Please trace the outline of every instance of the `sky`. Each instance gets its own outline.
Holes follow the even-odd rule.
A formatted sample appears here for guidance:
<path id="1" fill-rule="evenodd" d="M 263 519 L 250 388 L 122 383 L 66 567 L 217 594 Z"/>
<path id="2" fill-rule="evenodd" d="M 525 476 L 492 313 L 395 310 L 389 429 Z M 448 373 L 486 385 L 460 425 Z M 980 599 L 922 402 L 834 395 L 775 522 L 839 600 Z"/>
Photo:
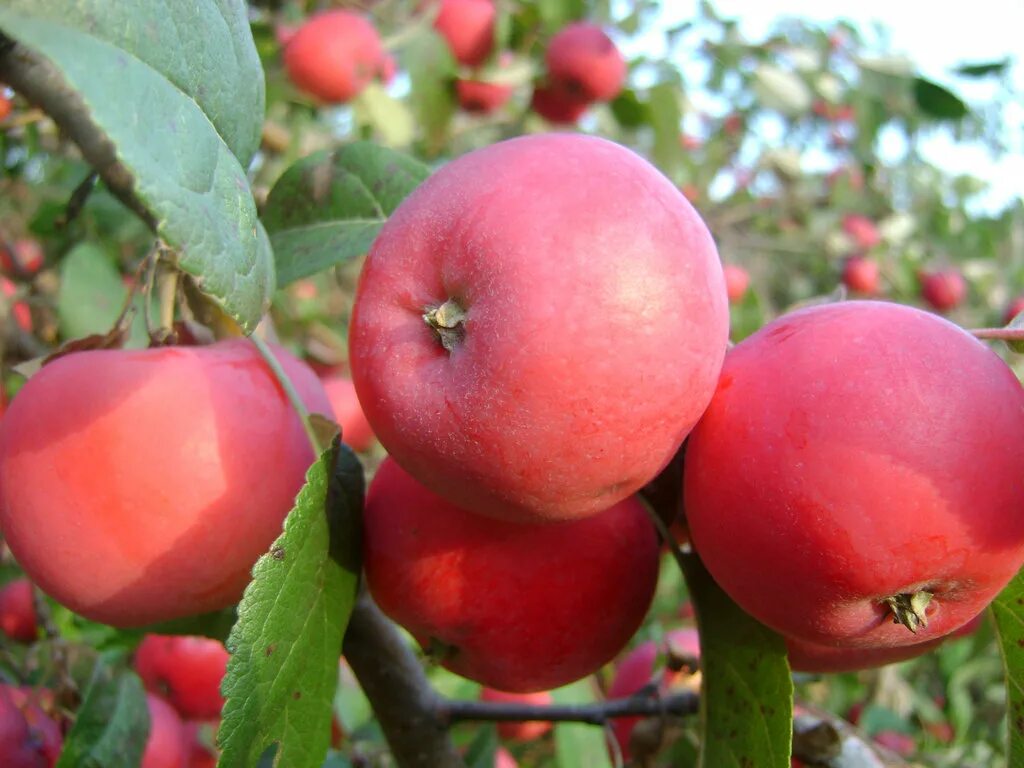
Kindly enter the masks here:
<path id="1" fill-rule="evenodd" d="M 969 173 L 992 184 L 992 190 L 981 203 L 982 209 L 997 210 L 1014 198 L 1024 198 L 1024 0 L 972 0 L 967 4 L 912 0 L 712 0 L 718 13 L 738 19 L 741 31 L 750 39 L 760 40 L 779 16 L 795 16 L 824 22 L 845 19 L 864 29 L 878 23 L 889 29 L 891 53 L 904 54 L 919 67 L 921 75 L 951 87 L 969 103 L 984 103 L 992 87 L 981 81 L 965 81 L 949 74 L 957 64 L 995 61 L 1008 56 L 1014 57 L 1013 79 L 1021 100 L 1010 106 L 1006 114 L 1007 138 L 1011 148 L 1010 155 L 995 159 L 983 146 L 958 144 L 941 135 L 927 139 L 921 146 L 923 157 L 951 173 Z M 697 0 L 665 0 L 662 13 L 666 27 L 694 17 Z M 901 147 L 882 145 L 882 152 L 897 152 Z"/>

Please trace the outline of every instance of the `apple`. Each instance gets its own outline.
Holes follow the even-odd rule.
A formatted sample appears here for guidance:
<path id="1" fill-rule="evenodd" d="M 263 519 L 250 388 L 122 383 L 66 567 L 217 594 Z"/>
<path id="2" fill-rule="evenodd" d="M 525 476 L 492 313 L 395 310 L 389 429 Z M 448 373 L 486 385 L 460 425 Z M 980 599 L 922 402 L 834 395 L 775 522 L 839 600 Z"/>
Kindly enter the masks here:
<path id="1" fill-rule="evenodd" d="M 382 610 L 407 630 L 449 670 L 488 687 L 518 694 L 548 690 L 585 677 L 612 659 L 638 629 L 652 599 L 658 573 L 658 543 L 655 530 L 640 502 L 629 498 L 594 516 L 556 525 L 523 524 L 491 519 L 462 509 L 430 491 L 389 458 L 381 464 L 368 490 L 365 509 L 364 559 L 368 589 Z"/>
<path id="2" fill-rule="evenodd" d="M 273 374 L 250 341 L 238 338 L 203 347 L 167 347 L 144 350 L 103 350 L 72 353 L 47 364 L 24 385 L 0 423 L 0 524 L 10 549 L 29 577 L 53 598 L 87 618 L 121 627 L 142 625 L 220 609 L 237 601 L 249 580 L 251 567 L 275 538 L 314 457 L 305 432 Z M 282 349 L 274 352 L 311 412 L 331 413 L 327 397 L 312 371 Z"/>
<path id="3" fill-rule="evenodd" d="M 30 277 L 39 272 L 43 265 L 45 256 L 42 246 L 36 240 L 29 238 L 19 238 L 8 247 L 0 246 L 0 270 L 6 274 L 21 277 Z"/>
<path id="4" fill-rule="evenodd" d="M 518 768 L 518 763 L 507 749 L 499 746 L 495 752 L 494 768 Z"/>
<path id="5" fill-rule="evenodd" d="M 368 450 L 372 445 L 375 438 L 358 399 L 353 382 L 344 375 L 336 374 L 321 379 L 322 383 L 333 411 L 334 417 L 341 428 L 342 438 L 352 449 L 361 452 Z"/>
<path id="6" fill-rule="evenodd" d="M 746 611 L 783 635 L 818 644 L 865 648 L 907 646 L 943 637 L 975 617 L 1024 564 L 1024 486 L 1020 482 L 1024 452 L 1024 391 L 1014 374 L 996 354 L 965 331 L 936 315 L 911 307 L 873 301 L 851 301 L 811 307 L 780 317 L 733 348 L 729 353 L 712 404 L 687 443 L 684 473 L 685 510 L 693 544 L 716 582 Z"/>
<path id="7" fill-rule="evenodd" d="M 626 80 L 627 68 L 626 61 L 612 40 L 599 25 L 589 22 L 575 22 L 567 25 L 554 35 L 548 45 L 545 58 L 548 76 L 551 81 L 560 85 L 584 101 L 610 101 L 620 93 Z"/>
<path id="8" fill-rule="evenodd" d="M 5 96 L 0 95 L 0 121 L 4 121 L 11 113 L 13 108 L 11 100 Z"/>
<path id="9" fill-rule="evenodd" d="M 878 245 L 881 241 L 881 236 L 877 227 L 871 219 L 865 216 L 856 214 L 851 214 L 844 217 L 842 223 L 842 229 L 852 240 L 858 250 L 868 250 Z"/>
<path id="10" fill-rule="evenodd" d="M 8 304 L 10 315 L 21 329 L 27 332 L 32 332 L 33 326 L 31 311 L 28 305 L 22 301 L 18 301 L 10 305 L 9 299 L 18 293 L 18 289 L 16 285 L 7 278 L 0 276 L 0 290 L 5 298 L 8 300 Z"/>
<path id="11" fill-rule="evenodd" d="M 356 97 L 385 67 L 385 54 L 378 33 L 371 23 L 360 14 L 343 10 L 329 10 L 314 15 L 295 32 L 284 49 L 284 63 L 287 74 L 297 88 L 326 103 L 345 103 Z"/>
<path id="12" fill-rule="evenodd" d="M 466 79 L 458 79 L 455 84 L 456 88 L 456 94 L 460 107 L 467 112 L 484 115 L 494 113 L 508 102 L 513 92 L 513 86 L 497 83 L 491 83 L 478 80 Z"/>
<path id="13" fill-rule="evenodd" d="M 750 281 L 750 276 L 746 269 L 737 265 L 723 265 L 723 272 L 725 280 L 727 295 L 729 302 L 734 304 L 740 303 L 746 294 Z"/>
<path id="14" fill-rule="evenodd" d="M 494 32 L 496 16 L 496 10 L 493 0 L 438 0 L 439 9 L 434 21 L 434 29 L 446 40 L 455 59 L 461 64 L 472 67 L 480 66 L 489 57 L 494 45 Z"/>
<path id="15" fill-rule="evenodd" d="M 206 722 L 194 721 L 183 721 L 183 727 L 184 747 L 187 758 L 186 762 L 187 768 L 216 768 L 217 760 L 217 752 L 212 746 L 212 737 L 208 738 L 204 737 L 204 730 L 209 727 L 215 732 L 218 725 L 217 721 Z"/>
<path id="16" fill-rule="evenodd" d="M 41 707 L 41 693 L 29 688 L 21 688 L 0 683 L 0 754 L 4 768 L 53 768 L 60 754 L 63 740 L 58 725 Z"/>
<path id="17" fill-rule="evenodd" d="M 1024 311 L 1024 296 L 1018 296 L 1008 305 L 1003 317 L 1003 321 L 1004 325 L 1008 324 L 1019 314 Z"/>
<path id="18" fill-rule="evenodd" d="M 539 738 L 551 730 L 553 724 L 548 721 L 526 721 L 522 722 L 497 722 L 497 730 L 501 739 L 508 741 L 531 741 Z M 497 690 L 492 688 L 484 687 L 481 691 L 480 699 L 487 702 L 516 703 L 528 705 L 544 706 L 551 705 L 553 701 L 551 694 L 547 690 L 533 693 L 511 693 Z"/>
<path id="19" fill-rule="evenodd" d="M 792 638 L 785 638 L 790 666 L 793 671 L 812 673 L 836 673 L 866 670 L 912 659 L 932 651 L 944 642 L 948 637 L 940 637 L 925 642 L 911 645 L 891 646 L 883 646 L 875 648 L 853 648 L 822 645 L 807 642 Z"/>
<path id="20" fill-rule="evenodd" d="M 36 640 L 38 633 L 38 621 L 33 599 L 32 583 L 26 578 L 19 578 L 5 584 L 0 590 L 0 633 L 17 642 L 30 643 Z"/>
<path id="21" fill-rule="evenodd" d="M 938 312 L 945 312 L 955 308 L 963 302 L 966 296 L 967 288 L 966 283 L 961 273 L 955 269 L 948 269 L 932 272 L 923 272 L 919 277 L 922 297 L 926 303 Z"/>
<path id="22" fill-rule="evenodd" d="M 587 110 L 589 102 L 583 100 L 578 96 L 568 92 L 565 88 L 548 83 L 535 86 L 531 99 L 531 109 L 546 120 L 554 124 L 567 125 L 574 124 Z"/>
<path id="23" fill-rule="evenodd" d="M 915 754 L 917 750 L 917 745 L 915 740 L 911 735 L 901 732 L 893 730 L 883 730 L 874 734 L 873 739 L 874 741 L 887 749 L 903 757 L 909 757 Z"/>
<path id="24" fill-rule="evenodd" d="M 511 139 L 464 155 L 442 168 L 404 200 L 382 229 L 368 255 L 358 285 L 350 328 L 350 363 L 356 390 L 377 438 L 404 468 L 437 493 L 474 512 L 516 521 L 576 519 L 605 509 L 643 487 L 669 462 L 711 398 L 728 336 L 728 308 L 720 261 L 704 222 L 671 182 L 639 156 L 612 142 L 584 135 L 544 134 Z"/>
<path id="25" fill-rule="evenodd" d="M 146 701 L 149 712 L 150 726 L 140 768 L 185 768 L 188 758 L 187 733 L 179 716 L 169 704 L 153 694 L 146 694 Z"/>
<path id="26" fill-rule="evenodd" d="M 880 270 L 877 261 L 866 256 L 852 256 L 845 261 L 842 273 L 842 282 L 852 292 L 868 296 L 876 295 L 879 291 Z"/>
<path id="27" fill-rule="evenodd" d="M 230 656 L 221 641 L 203 637 L 148 634 L 144 637 L 135 654 L 135 668 L 147 689 L 160 695 L 170 703 L 184 719 L 207 719 L 219 717 L 223 704 L 220 686 Z"/>

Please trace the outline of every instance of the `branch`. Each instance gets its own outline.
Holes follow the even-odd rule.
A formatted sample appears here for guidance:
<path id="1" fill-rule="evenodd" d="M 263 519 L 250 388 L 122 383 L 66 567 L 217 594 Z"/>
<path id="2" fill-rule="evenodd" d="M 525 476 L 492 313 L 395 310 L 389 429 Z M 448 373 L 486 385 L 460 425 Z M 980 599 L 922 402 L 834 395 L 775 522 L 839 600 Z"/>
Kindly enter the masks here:
<path id="1" fill-rule="evenodd" d="M 465 768 L 448 737 L 447 726 L 440 715 L 443 705 L 439 696 L 429 685 L 419 660 L 365 593 L 359 599 L 352 614 L 343 644 L 343 652 L 371 705 L 399 768 Z"/>
<path id="2" fill-rule="evenodd" d="M 600 726 L 606 725 L 610 719 L 631 716 L 655 716 L 664 715 L 683 716 L 697 714 L 699 707 L 699 696 L 695 693 L 686 691 L 659 698 L 656 690 L 645 690 L 628 697 L 589 704 L 547 705 L 533 705 L 516 703 L 452 700 L 443 701 L 439 715 L 447 723 L 467 721 L 526 721 L 577 722 Z"/>
<path id="3" fill-rule="evenodd" d="M 972 335 L 979 339 L 988 340 L 1017 341 L 1024 341 L 1024 328 L 1004 328 L 988 328 L 974 329 L 968 330 Z"/>

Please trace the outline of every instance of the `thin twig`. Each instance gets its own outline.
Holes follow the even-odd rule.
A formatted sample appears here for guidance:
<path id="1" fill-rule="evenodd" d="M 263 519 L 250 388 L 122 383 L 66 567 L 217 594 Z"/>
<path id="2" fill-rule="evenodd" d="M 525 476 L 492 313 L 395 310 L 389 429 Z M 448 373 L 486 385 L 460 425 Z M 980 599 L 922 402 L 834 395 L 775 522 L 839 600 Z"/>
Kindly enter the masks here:
<path id="1" fill-rule="evenodd" d="M 323 449 L 315 431 L 311 424 L 308 412 L 292 382 L 276 357 L 265 342 L 256 335 L 251 335 L 250 339 L 269 366 L 285 392 L 290 404 L 302 423 L 305 432 L 316 455 L 319 456 Z"/>
<path id="2" fill-rule="evenodd" d="M 1024 328 L 990 328 L 970 329 L 969 332 L 978 339 L 989 340 L 1016 341 L 1024 341 Z"/>

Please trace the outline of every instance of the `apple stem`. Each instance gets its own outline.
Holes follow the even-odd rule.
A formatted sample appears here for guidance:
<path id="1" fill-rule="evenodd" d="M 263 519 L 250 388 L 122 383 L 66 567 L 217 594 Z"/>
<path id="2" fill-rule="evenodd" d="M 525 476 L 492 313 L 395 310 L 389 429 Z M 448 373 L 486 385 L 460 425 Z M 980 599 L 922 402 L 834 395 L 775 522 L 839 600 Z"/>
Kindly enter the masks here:
<path id="1" fill-rule="evenodd" d="M 300 420 L 316 457 L 321 455 L 323 448 L 311 423 L 309 414 L 292 382 L 264 340 L 253 334 L 250 339 L 270 368 L 283 389 L 293 409 Z"/>
<path id="2" fill-rule="evenodd" d="M 885 598 L 884 602 L 887 604 L 893 615 L 893 623 L 900 624 L 916 634 L 917 630 L 927 627 L 926 609 L 933 596 L 932 592 L 921 590 L 914 593 L 903 593 Z"/>
<path id="3" fill-rule="evenodd" d="M 423 318 L 427 325 L 434 331 L 445 350 L 451 353 L 463 340 L 465 336 L 465 329 L 466 311 L 453 299 L 448 299 L 442 304 L 436 307 L 426 309 Z"/>

